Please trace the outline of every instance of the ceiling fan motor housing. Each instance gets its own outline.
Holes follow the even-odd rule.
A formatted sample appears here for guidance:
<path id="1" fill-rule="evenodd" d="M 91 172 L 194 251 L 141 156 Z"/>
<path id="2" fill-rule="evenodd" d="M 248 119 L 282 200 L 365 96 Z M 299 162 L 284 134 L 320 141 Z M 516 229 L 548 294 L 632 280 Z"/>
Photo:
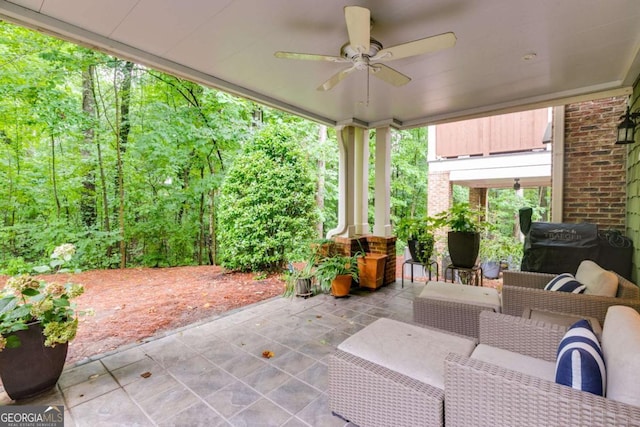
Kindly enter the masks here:
<path id="1" fill-rule="evenodd" d="M 368 52 L 362 54 L 357 51 L 349 42 L 345 43 L 341 48 L 340 52 L 341 56 L 351 61 L 356 62 L 360 62 L 357 60 L 367 59 L 365 62 L 368 63 L 368 58 L 374 57 L 381 49 L 382 51 L 383 46 L 380 42 L 370 37 L 370 47 Z"/>

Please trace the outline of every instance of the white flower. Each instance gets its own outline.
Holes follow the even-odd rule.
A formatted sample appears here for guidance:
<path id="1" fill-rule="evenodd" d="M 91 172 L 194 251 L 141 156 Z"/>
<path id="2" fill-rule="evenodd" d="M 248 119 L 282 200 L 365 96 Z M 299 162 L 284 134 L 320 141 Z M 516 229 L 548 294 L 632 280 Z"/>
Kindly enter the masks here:
<path id="1" fill-rule="evenodd" d="M 65 261 L 69 261 L 73 256 L 75 254 L 76 248 L 73 244 L 65 243 L 55 248 L 50 258 L 60 258 Z"/>

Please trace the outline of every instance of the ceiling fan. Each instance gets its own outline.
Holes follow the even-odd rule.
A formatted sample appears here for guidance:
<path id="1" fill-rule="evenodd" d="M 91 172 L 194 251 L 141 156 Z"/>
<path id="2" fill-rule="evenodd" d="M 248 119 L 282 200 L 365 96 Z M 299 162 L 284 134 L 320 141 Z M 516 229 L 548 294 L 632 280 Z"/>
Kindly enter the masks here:
<path id="1" fill-rule="evenodd" d="M 456 37 L 453 31 L 409 42 L 386 48 L 378 41 L 370 37 L 371 23 L 370 10 L 366 8 L 357 6 L 346 6 L 344 10 L 349 39 L 340 49 L 340 56 L 287 52 L 277 51 L 274 55 L 279 58 L 304 60 L 325 61 L 340 63 L 351 63 L 351 66 L 338 72 L 316 89 L 320 91 L 327 91 L 331 89 L 351 73 L 357 70 L 367 70 L 371 74 L 395 86 L 401 86 L 412 80 L 407 76 L 392 68 L 380 63 L 408 57 L 420 55 L 455 46 Z"/>

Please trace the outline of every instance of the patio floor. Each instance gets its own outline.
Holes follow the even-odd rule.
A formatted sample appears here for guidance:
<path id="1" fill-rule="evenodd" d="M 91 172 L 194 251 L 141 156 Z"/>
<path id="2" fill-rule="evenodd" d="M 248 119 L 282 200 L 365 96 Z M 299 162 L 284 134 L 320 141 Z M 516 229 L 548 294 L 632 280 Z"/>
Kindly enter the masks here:
<path id="1" fill-rule="evenodd" d="M 140 426 L 343 426 L 352 425 L 332 415 L 328 407 L 328 357 L 344 339 L 380 317 L 387 317 L 405 321 L 413 321 L 412 300 L 424 288 L 424 283 L 405 281 L 403 289 L 398 282 L 372 292 L 362 291 L 347 298 L 337 299 L 323 294 L 307 299 L 278 297 L 228 313 L 214 319 L 177 330 L 147 342 L 126 347 L 114 352 L 94 357 L 91 361 L 65 369 L 54 391 L 20 404 L 37 405 L 63 404 L 65 408 L 65 425 L 91 427 L 113 425 Z M 5 393 L 0 393 L 0 405 L 12 403 Z M 263 351 L 271 351 L 275 355 L 269 359 L 262 357 Z"/>

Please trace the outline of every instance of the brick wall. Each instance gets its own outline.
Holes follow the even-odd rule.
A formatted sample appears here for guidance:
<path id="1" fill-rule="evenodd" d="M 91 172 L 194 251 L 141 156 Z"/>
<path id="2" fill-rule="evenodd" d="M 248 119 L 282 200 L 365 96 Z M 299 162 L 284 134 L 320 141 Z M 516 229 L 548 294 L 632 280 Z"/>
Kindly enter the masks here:
<path id="1" fill-rule="evenodd" d="M 626 107 L 627 97 L 618 97 L 567 105 L 565 109 L 565 144 L 563 222 L 590 222 L 598 224 L 600 229 L 614 228 L 623 231 L 625 224 L 626 194 L 626 148 L 615 144 L 617 126 Z"/>
<path id="2" fill-rule="evenodd" d="M 428 214 L 432 216 L 448 209 L 450 204 L 450 200 L 452 196 L 451 185 L 449 178 L 449 172 L 437 172 L 431 173 L 430 171 L 428 179 Z"/>
<path id="3" fill-rule="evenodd" d="M 487 188 L 469 188 L 469 206 L 473 209 L 477 209 L 483 211 L 487 208 Z"/>
<path id="4" fill-rule="evenodd" d="M 429 172 L 427 201 L 428 205 L 428 215 L 432 216 L 449 209 L 452 196 L 452 186 L 449 180 L 450 172 Z M 444 229 L 436 230 L 435 237 L 435 245 L 434 249 L 437 259 L 443 253 L 446 247 L 446 233 Z"/>
<path id="5" fill-rule="evenodd" d="M 388 284 L 394 283 L 396 279 L 396 237 L 381 237 L 368 235 L 355 238 L 335 237 L 334 239 L 338 253 L 348 255 L 353 254 L 363 249 L 366 252 L 387 255 L 385 266 L 385 275 L 383 283 Z"/>

